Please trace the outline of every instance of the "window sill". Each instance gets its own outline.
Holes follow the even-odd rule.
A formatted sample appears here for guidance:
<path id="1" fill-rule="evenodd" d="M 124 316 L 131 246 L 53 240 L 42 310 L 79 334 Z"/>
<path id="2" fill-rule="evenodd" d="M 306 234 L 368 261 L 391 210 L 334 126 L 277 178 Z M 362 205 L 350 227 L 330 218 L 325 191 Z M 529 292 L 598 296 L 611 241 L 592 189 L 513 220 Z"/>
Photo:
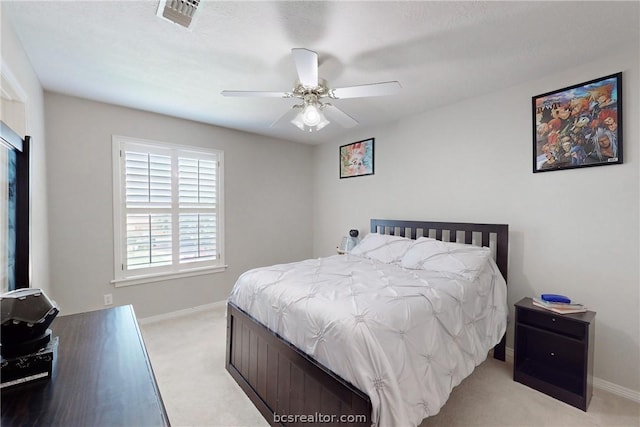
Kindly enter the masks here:
<path id="1" fill-rule="evenodd" d="M 133 277 L 113 280 L 110 282 L 116 287 L 122 287 L 147 283 L 156 282 L 180 278 L 196 276 L 221 272 L 225 271 L 228 266 L 224 265 L 225 266 L 207 267 L 199 269 L 193 269 L 188 271 L 164 273 L 137 276 Z"/>

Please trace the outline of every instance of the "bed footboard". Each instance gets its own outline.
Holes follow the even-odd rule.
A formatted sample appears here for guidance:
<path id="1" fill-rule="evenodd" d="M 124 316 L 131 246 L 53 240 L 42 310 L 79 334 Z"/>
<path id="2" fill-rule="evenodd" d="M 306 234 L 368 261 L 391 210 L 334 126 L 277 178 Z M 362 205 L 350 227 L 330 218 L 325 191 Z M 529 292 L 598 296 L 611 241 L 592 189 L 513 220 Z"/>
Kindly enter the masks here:
<path id="1" fill-rule="evenodd" d="M 229 302 L 227 308 L 227 335 L 226 368 L 257 408 L 271 425 L 314 424 L 354 426 L 371 426 L 371 403 L 368 396 L 330 371 L 272 332 Z"/>

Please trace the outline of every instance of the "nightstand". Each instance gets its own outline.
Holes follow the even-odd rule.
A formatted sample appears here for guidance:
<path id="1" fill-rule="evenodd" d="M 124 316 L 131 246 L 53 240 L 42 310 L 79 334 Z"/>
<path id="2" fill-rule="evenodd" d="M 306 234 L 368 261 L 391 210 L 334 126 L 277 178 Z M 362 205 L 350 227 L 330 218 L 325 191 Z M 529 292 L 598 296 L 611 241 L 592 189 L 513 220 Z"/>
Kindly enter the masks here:
<path id="1" fill-rule="evenodd" d="M 513 375 L 514 380 L 580 409 L 586 411 L 592 395 L 593 387 L 593 362 L 595 319 L 595 312 L 589 311 L 582 313 L 561 315 L 533 305 L 531 298 L 525 298 L 515 304 L 514 370 Z"/>

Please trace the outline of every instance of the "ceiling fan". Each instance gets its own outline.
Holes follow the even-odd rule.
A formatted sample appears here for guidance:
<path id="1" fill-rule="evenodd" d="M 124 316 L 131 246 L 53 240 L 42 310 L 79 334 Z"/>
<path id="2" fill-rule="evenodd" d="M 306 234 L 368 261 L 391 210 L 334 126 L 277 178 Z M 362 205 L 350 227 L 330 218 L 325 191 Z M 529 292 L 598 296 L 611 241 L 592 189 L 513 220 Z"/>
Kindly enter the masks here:
<path id="1" fill-rule="evenodd" d="M 399 82 L 393 81 L 338 88 L 330 88 L 325 80 L 318 77 L 318 56 L 316 52 L 302 48 L 292 48 L 292 53 L 297 71 L 298 77 L 291 92 L 251 91 L 245 91 L 225 90 L 220 93 L 224 96 L 237 97 L 259 97 L 298 98 L 303 102 L 295 105 L 283 115 L 272 123 L 271 127 L 282 121 L 289 121 L 303 131 L 318 131 L 330 123 L 325 115 L 347 128 L 355 127 L 359 122 L 329 102 L 323 101 L 327 98 L 332 99 L 338 99 L 392 95 L 400 92 L 401 86 Z"/>

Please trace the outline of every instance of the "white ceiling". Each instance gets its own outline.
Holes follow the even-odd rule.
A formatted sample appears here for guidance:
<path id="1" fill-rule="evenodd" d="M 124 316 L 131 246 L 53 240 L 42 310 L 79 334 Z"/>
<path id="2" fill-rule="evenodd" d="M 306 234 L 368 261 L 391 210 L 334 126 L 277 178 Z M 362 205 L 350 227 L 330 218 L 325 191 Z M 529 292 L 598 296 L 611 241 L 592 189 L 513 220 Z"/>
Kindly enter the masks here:
<path id="1" fill-rule="evenodd" d="M 260 1 L 256 2 L 203 0 L 191 31 L 155 16 L 159 1 L 2 1 L 3 11 L 9 18 L 45 90 L 52 91 L 309 144 L 334 141 L 347 131 L 334 122 L 319 132 L 305 133 L 285 121 L 270 129 L 269 125 L 296 103 L 294 99 L 262 98 L 230 98 L 219 95 L 222 90 L 290 91 L 297 76 L 290 50 L 299 46 L 318 52 L 320 64 L 319 74 L 332 88 L 395 80 L 404 87 L 398 96 L 336 100 L 332 103 L 359 121 L 364 128 L 500 89 L 592 61 L 620 45 L 639 42 L 640 2 L 627 2 L 434 2 Z"/>

